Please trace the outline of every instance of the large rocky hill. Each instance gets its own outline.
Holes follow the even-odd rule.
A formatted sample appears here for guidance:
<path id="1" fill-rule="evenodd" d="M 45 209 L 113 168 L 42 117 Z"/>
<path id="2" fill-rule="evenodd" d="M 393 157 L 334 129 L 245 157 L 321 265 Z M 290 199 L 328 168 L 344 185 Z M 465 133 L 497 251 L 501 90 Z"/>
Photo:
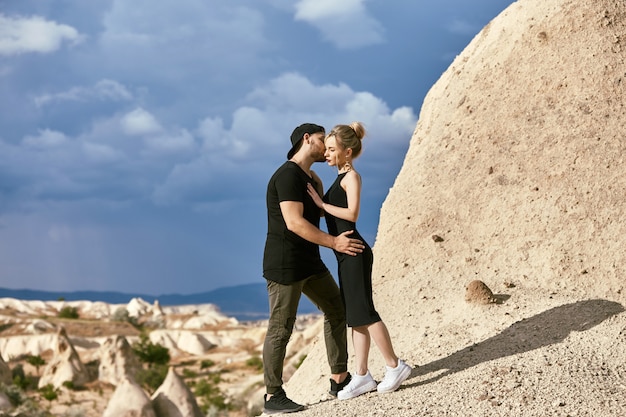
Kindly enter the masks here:
<path id="1" fill-rule="evenodd" d="M 486 415 L 535 416 L 626 415 L 626 166 L 623 153 L 626 146 L 625 94 L 626 90 L 626 2 L 622 0 L 518 0 L 487 25 L 460 54 L 427 95 L 402 168 L 382 207 L 375 247 L 374 283 L 376 304 L 391 333 L 397 352 L 416 368 L 400 390 L 388 395 L 369 394 L 346 402 L 327 401 L 328 375 L 323 344 L 319 339 L 285 389 L 293 399 L 310 405 L 301 416 L 482 416 Z M 494 292 L 497 303 L 478 304 L 465 301 L 467 284 L 481 279 Z M 373 345 L 370 364 L 373 377 L 382 379 L 383 361 Z"/>

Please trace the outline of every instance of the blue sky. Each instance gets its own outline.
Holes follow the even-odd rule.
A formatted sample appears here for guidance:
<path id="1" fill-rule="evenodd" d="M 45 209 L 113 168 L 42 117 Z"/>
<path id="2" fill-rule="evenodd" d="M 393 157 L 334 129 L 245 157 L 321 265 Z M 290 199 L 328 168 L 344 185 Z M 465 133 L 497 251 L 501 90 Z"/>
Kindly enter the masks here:
<path id="1" fill-rule="evenodd" d="M 285 159 L 292 128 L 306 121 L 331 126 L 361 120 L 368 130 L 363 153 L 356 163 L 365 183 L 358 229 L 374 245 L 381 205 L 400 170 L 425 94 L 472 38 L 513 0 L 441 0 L 436 2 L 397 0 L 252 0 L 230 1 L 202 0 L 0 0 L 0 287 L 63 291 L 98 290 L 160 294 L 202 292 L 225 286 L 263 281 L 261 263 L 266 230 L 265 191 L 268 178 Z M 313 167 L 329 187 L 337 172 L 333 168 L 318 163 Z M 323 256 L 332 272 L 337 268 L 331 250 L 322 249 Z"/>

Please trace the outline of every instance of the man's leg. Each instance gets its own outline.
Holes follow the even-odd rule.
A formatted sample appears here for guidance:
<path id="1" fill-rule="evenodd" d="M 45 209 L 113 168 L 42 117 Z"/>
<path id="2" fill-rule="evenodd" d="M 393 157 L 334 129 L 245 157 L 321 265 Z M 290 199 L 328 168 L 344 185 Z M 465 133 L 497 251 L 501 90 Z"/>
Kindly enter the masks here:
<path id="1" fill-rule="evenodd" d="M 348 359 L 347 344 L 347 334 L 345 312 L 339 288 L 330 273 L 328 272 L 322 274 L 313 276 L 305 281 L 302 291 L 324 314 L 324 332 L 327 356 L 333 378 L 337 382 L 341 382 L 347 374 L 347 363 Z"/>
<path id="2" fill-rule="evenodd" d="M 302 292 L 302 286 L 304 282 L 300 282 L 289 285 L 284 285 L 268 280 L 267 281 L 267 286 L 269 301 L 270 316 L 263 349 L 264 380 L 268 394 L 273 394 L 280 391 L 282 384 L 283 366 L 286 353 L 286 348 L 292 333 L 295 322 L 299 300 Z"/>

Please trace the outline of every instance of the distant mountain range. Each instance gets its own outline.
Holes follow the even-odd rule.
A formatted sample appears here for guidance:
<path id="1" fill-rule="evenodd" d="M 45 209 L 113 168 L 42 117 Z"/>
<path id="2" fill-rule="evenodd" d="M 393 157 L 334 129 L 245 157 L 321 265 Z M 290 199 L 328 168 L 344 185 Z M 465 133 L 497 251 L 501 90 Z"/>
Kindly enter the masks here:
<path id="1" fill-rule="evenodd" d="M 207 292 L 184 295 L 180 294 L 167 294 L 158 296 L 134 293 L 87 291 L 61 292 L 32 290 L 26 289 L 14 289 L 0 288 L 0 298 L 6 297 L 24 300 L 57 301 L 55 300 L 78 301 L 82 300 L 91 301 L 99 301 L 111 304 L 126 304 L 133 298 L 140 298 L 148 302 L 152 303 L 156 300 L 163 306 L 198 304 L 215 304 L 224 315 L 235 318 L 240 321 L 261 320 L 268 318 L 268 300 L 265 282 L 228 287 L 223 287 Z M 317 308 L 303 295 L 300 304 L 298 314 L 305 314 L 317 312 Z"/>

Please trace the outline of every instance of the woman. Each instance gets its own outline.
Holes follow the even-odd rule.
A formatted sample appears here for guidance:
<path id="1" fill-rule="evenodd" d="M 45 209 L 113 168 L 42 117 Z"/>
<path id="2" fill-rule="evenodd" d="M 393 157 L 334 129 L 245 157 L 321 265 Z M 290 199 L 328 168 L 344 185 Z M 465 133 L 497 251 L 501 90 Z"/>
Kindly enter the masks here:
<path id="1" fill-rule="evenodd" d="M 336 236 L 346 231 L 354 230 L 352 237 L 362 240 L 365 245 L 364 251 L 356 256 L 348 256 L 335 251 L 339 267 L 338 275 L 342 297 L 346 308 L 347 325 L 352 328 L 352 337 L 355 354 L 356 369 L 351 382 L 336 395 L 341 400 L 352 398 L 377 389 L 380 393 L 394 391 L 410 376 L 411 368 L 395 354 L 387 328 L 381 319 L 374 306 L 372 294 L 372 271 L 373 255 L 371 249 L 357 231 L 356 224 L 360 209 L 361 177 L 353 167 L 353 160 L 359 156 L 362 148 L 361 143 L 366 132 L 361 122 L 354 122 L 349 125 L 336 125 L 325 139 L 326 150 L 325 157 L 328 164 L 337 167 L 339 175 L 322 199 L 309 183 L 308 192 L 318 207 L 323 210 L 329 234 Z M 378 385 L 368 370 L 368 357 L 372 338 L 386 361 L 386 370 L 384 378 Z"/>

